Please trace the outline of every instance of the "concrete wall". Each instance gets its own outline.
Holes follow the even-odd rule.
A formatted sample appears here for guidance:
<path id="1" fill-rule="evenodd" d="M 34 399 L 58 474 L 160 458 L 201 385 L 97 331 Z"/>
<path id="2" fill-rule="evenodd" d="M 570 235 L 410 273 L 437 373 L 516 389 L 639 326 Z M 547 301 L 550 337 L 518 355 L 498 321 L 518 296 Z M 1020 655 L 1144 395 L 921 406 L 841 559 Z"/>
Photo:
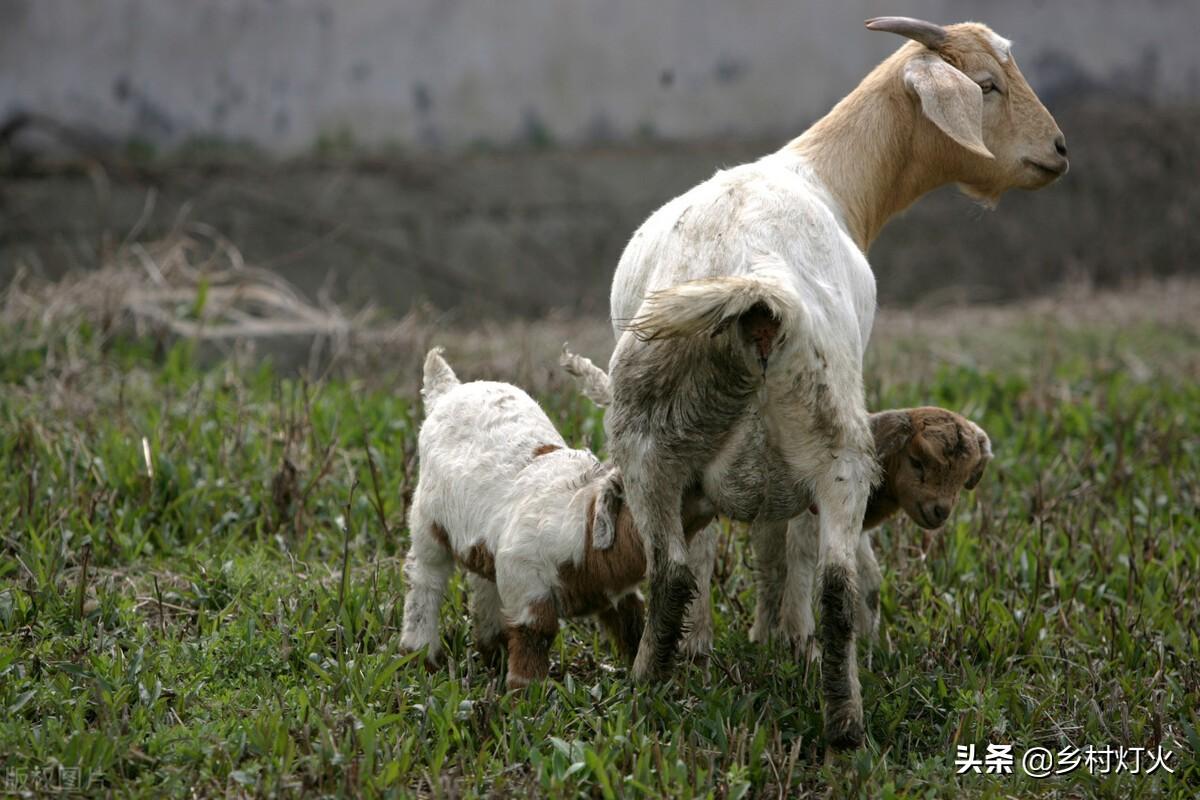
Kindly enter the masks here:
<path id="1" fill-rule="evenodd" d="M 3 0 L 0 4 L 0 121 L 19 111 L 35 111 L 121 139 L 135 139 L 165 150 L 197 139 L 246 140 L 278 153 L 306 152 L 321 140 L 432 151 L 481 144 L 572 144 L 654 137 L 670 139 L 779 136 L 798 131 L 853 86 L 870 67 L 899 44 L 895 37 L 865 31 L 861 20 L 883 13 L 906 13 L 939 21 L 981 19 L 1016 42 L 1014 53 L 1032 82 L 1052 107 L 1058 99 L 1101 91 L 1164 103 L 1194 104 L 1200 97 L 1199 1 L 1179 0 L 1127 3 L 1110 0 L 908 0 L 903 5 L 868 0 L 421 0 Z"/>

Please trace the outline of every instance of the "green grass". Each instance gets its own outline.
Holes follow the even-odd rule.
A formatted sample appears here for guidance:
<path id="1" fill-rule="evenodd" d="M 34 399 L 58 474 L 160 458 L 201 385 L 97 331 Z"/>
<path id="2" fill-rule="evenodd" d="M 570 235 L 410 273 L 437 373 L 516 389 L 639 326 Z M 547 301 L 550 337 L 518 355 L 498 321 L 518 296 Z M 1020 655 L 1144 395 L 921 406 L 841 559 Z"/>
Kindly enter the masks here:
<path id="1" fill-rule="evenodd" d="M 95 795 L 303 795 L 794 796 L 1192 796 L 1199 784 L 1200 526 L 1200 341 L 1193 327 L 1146 322 L 1124 328 L 1069 327 L 1044 319 L 931 340 L 915 335 L 875 343 L 867 383 L 872 408 L 934 403 L 963 410 L 983 424 L 997 446 L 994 465 L 923 556 L 920 531 L 903 521 L 877 532 L 884 573 L 882 641 L 860 655 L 869 744 L 863 750 L 826 761 L 821 737 L 818 668 L 796 662 L 785 648 L 752 646 L 747 638 L 753 601 L 748 556 L 736 527 L 716 584 L 717 644 L 708 662 L 683 665 L 667 687 L 633 686 L 592 623 L 570 622 L 555 646 L 551 682 L 513 696 L 471 650 L 463 589 L 456 578 L 443 614 L 449 665 L 432 673 L 397 651 L 403 592 L 404 499 L 415 481 L 416 400 L 387 388 L 388 376 L 339 377 L 311 383 L 282 377 L 269 366 L 201 365 L 189 345 L 108 339 L 84 331 L 45 339 L 9 329 L 0 343 L 0 773 L 76 765 Z M 1090 776 L 1084 766 L 1067 776 L 1037 781 L 1022 774 L 1018 755 L 1030 746 L 1158 746 L 1172 751 L 1175 774 Z M 541 398 L 570 441 L 602 447 L 602 417 L 566 390 Z M 957 744 L 1013 743 L 1019 760 L 1013 775 L 954 775 Z M 955 352 L 954 367 L 932 353 Z"/>

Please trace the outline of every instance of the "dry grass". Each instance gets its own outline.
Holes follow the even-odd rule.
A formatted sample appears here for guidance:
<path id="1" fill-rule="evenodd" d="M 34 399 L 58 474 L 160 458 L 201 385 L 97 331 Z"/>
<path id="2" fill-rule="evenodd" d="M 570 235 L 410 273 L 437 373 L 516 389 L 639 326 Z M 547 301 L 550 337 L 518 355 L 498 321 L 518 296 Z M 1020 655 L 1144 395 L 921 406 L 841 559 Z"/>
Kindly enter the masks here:
<path id="1" fill-rule="evenodd" d="M 538 319 L 479 320 L 422 306 L 396 321 L 370 308 L 349 311 L 323 296 L 314 302 L 278 273 L 246 263 L 237 246 L 208 226 L 189 222 L 154 242 L 122 242 L 93 270 L 74 273 L 59 281 L 47 281 L 21 271 L 0 297 L 0 324 L 25 334 L 23 346 L 37 350 L 65 342 L 69 358 L 71 333 L 85 329 L 103 336 L 128 335 L 158 339 L 165 346 L 179 339 L 201 342 L 209 356 L 244 365 L 268 356 L 285 371 L 300 368 L 312 376 L 335 374 L 414 390 L 423 354 L 434 344 L 442 345 L 464 378 L 503 377 L 537 392 L 555 392 L 564 386 L 556 358 L 564 342 L 601 364 L 607 363 L 614 340 L 607 319 L 554 313 Z M 1148 324 L 1172 326 L 1196 336 L 1200 329 L 1200 279 L 1177 277 L 1160 281 L 1148 280 L 1120 291 L 1100 290 L 1080 283 L 1045 296 L 1002 305 L 948 305 L 911 309 L 880 308 L 873 334 L 869 364 L 886 375 L 918 377 L 939 366 L 969 363 L 979 367 L 1005 368 L 1032 343 L 1011 334 L 1053 327 L 1057 335 L 1099 326 L 1126 329 Z"/>
<path id="2" fill-rule="evenodd" d="M 171 234 L 151 242 L 125 242 L 103 258 L 96 269 L 73 273 L 59 282 L 35 278 L 27 271 L 20 271 L 4 293 L 0 311 L 2 323 L 27 331 L 60 333 L 65 329 L 84 325 L 105 335 L 116 333 L 186 339 L 223 345 L 264 340 L 306 340 L 311 348 L 324 347 L 335 360 L 362 346 L 379 346 L 412 337 L 412 316 L 395 323 L 380 323 L 370 308 L 349 314 L 327 299 L 313 303 L 278 273 L 246 264 L 240 250 L 219 232 L 201 223 L 180 223 Z M 30 347 L 42 347 L 44 339 L 35 335 L 29 342 Z"/>

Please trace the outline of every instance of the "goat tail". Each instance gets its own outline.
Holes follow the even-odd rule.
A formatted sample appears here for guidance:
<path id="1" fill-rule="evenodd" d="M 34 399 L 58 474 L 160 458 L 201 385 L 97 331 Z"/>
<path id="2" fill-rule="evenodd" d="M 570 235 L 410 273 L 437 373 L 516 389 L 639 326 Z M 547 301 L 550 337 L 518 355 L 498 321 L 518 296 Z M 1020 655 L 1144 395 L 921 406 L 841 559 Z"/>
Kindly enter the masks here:
<path id="1" fill-rule="evenodd" d="M 431 411 L 439 399 L 449 391 L 461 383 L 449 365 L 442 356 L 443 348 L 435 347 L 429 351 L 424 362 L 423 381 L 421 392 L 427 414 Z"/>
<path id="2" fill-rule="evenodd" d="M 771 279 L 755 276 L 727 276 L 687 281 L 649 294 L 635 317 L 623 327 L 642 341 L 719 333 L 732 321 L 756 307 L 763 308 L 787 330 L 798 316 L 797 304 L 792 294 L 781 284 Z"/>
<path id="3" fill-rule="evenodd" d="M 612 398 L 609 377 L 604 371 L 597 367 L 590 359 L 570 352 L 565 342 L 559 362 L 566 372 L 574 377 L 579 391 L 599 407 L 606 407 L 611 404 Z"/>

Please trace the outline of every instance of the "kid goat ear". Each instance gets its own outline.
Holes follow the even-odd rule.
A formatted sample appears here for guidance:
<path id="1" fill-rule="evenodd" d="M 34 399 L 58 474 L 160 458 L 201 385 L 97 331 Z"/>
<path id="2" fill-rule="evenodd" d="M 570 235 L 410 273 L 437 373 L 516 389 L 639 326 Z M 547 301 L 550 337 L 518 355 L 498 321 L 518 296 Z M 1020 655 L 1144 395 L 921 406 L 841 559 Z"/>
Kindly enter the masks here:
<path id="1" fill-rule="evenodd" d="M 597 497 L 594 509 L 592 547 L 603 550 L 610 548 L 615 542 L 617 523 L 623 502 L 623 486 L 619 472 L 613 470 L 604 481 Z"/>
<path id="2" fill-rule="evenodd" d="M 980 459 L 975 469 L 964 484 L 965 489 L 973 490 L 980 481 L 988 464 L 993 459 L 993 453 L 988 435 L 982 428 L 972 422 L 970 424 L 980 450 Z"/>
<path id="3" fill-rule="evenodd" d="M 870 423 L 875 443 L 877 460 L 882 460 L 895 454 L 907 447 L 913 436 L 914 430 L 911 418 L 908 412 L 903 410 L 874 413 L 870 417 Z"/>

